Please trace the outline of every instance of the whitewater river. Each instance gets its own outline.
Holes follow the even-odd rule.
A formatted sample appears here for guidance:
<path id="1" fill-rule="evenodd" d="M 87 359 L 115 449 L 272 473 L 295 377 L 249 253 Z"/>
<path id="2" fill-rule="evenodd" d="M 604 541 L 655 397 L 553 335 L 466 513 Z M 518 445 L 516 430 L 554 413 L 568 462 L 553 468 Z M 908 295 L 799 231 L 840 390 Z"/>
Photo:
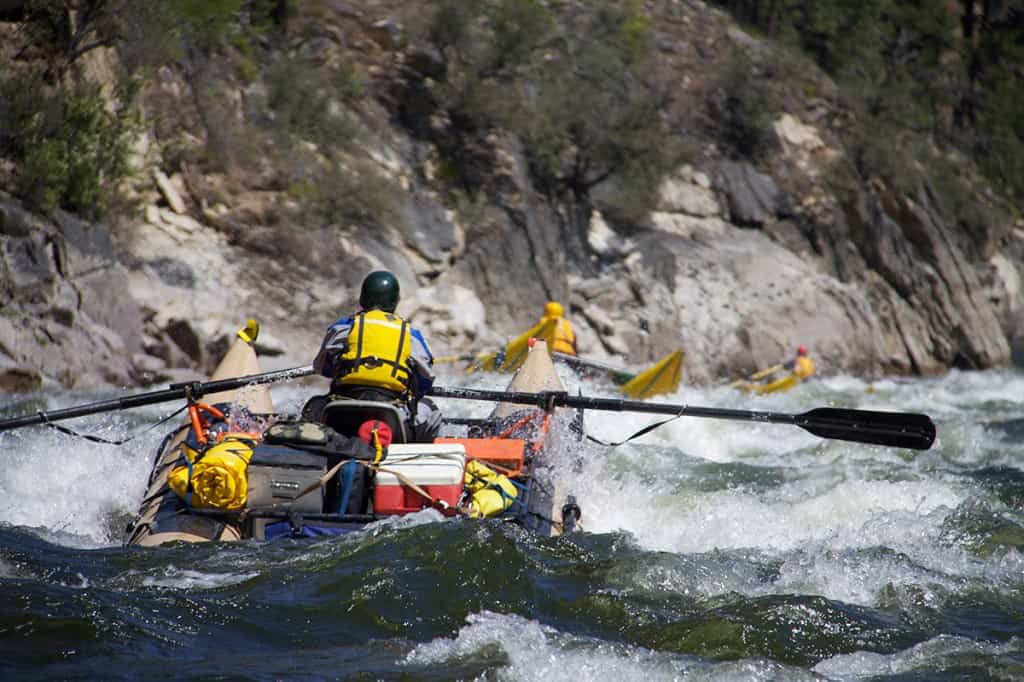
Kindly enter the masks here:
<path id="1" fill-rule="evenodd" d="M 611 680 L 1024 680 L 1024 373 L 953 373 L 940 379 L 867 382 L 841 377 L 818 380 L 782 396 L 748 397 L 726 389 L 683 389 L 665 402 L 796 413 L 820 406 L 926 412 L 938 423 L 937 443 L 925 453 L 820 439 L 794 426 L 695 418 L 681 418 L 614 450 L 589 443 L 558 453 L 561 481 L 578 496 L 586 531 L 551 540 L 499 522 L 441 521 L 429 511 L 340 538 L 141 549 L 121 547 L 122 535 L 142 496 L 153 452 L 166 426 L 145 430 L 178 407 L 169 403 L 61 423 L 112 439 L 138 434 L 127 446 L 99 445 L 39 426 L 0 434 L 0 679 L 196 679 Z M 0 417 L 62 408 L 117 395 L 73 392 L 0 398 Z M 658 417 L 588 411 L 586 431 L 606 441 L 623 439 Z M 277 409 L 297 409 L 305 396 L 297 387 L 274 386 Z M 492 405 L 441 401 L 451 415 L 484 415 Z M 567 383 L 589 395 L 611 395 L 607 388 L 567 376 Z M 495 388 L 501 380 L 482 377 L 467 385 Z"/>

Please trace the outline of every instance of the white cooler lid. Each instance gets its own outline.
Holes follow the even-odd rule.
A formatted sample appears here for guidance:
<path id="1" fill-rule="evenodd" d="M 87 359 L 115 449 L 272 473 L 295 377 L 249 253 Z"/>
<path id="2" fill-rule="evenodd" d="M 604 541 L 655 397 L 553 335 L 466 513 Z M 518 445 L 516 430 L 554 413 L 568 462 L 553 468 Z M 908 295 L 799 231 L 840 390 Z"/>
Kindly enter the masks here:
<path id="1" fill-rule="evenodd" d="M 453 485 L 462 484 L 466 459 L 464 446 L 460 443 L 414 443 L 412 444 L 396 444 L 388 447 L 387 455 L 380 465 L 383 469 L 396 471 L 418 485 Z M 376 475 L 376 485 L 402 485 L 398 478 L 387 471 L 379 471 Z"/>

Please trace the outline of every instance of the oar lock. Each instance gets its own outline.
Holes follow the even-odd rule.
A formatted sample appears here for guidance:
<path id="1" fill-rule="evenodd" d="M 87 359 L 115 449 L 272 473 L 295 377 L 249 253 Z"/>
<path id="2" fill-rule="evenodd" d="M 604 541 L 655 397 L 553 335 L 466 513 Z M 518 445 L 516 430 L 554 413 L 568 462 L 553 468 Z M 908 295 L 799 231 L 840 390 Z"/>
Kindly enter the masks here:
<path id="1" fill-rule="evenodd" d="M 203 396 L 204 390 L 203 384 L 198 381 L 194 380 L 192 381 L 170 384 L 168 390 L 181 390 L 187 401 L 191 402 Z"/>
<path id="2" fill-rule="evenodd" d="M 538 406 L 549 412 L 554 410 L 555 407 L 561 404 L 564 404 L 565 400 L 569 395 L 567 391 L 542 391 L 538 393 Z"/>

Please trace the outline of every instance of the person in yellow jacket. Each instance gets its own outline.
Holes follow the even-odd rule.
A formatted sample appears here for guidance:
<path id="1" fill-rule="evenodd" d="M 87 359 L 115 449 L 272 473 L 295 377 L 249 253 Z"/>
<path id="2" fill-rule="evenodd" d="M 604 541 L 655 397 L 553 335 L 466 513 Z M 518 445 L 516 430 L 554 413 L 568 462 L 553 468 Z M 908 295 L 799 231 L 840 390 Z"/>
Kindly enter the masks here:
<path id="1" fill-rule="evenodd" d="M 564 311 L 563 307 L 559 302 L 549 301 L 545 306 L 543 314 L 539 321 L 542 323 L 553 318 L 557 321 L 552 340 L 549 350 L 575 356 L 577 355 L 576 337 L 571 323 L 563 317 Z"/>
<path id="2" fill-rule="evenodd" d="M 395 313 L 400 297 L 400 287 L 395 275 L 384 270 L 369 273 L 362 283 L 359 301 L 362 310 L 351 316 L 343 317 L 329 327 L 313 363 L 314 371 L 332 380 L 330 392 L 327 396 L 317 396 L 309 401 L 303 411 L 304 418 L 318 420 L 319 412 L 332 395 L 394 403 L 403 407 L 413 440 L 430 443 L 439 431 L 441 416 L 435 405 L 425 396 L 432 388 L 434 377 L 431 371 L 434 358 L 421 332 Z"/>
<path id="3" fill-rule="evenodd" d="M 815 366 L 813 360 L 809 357 L 807 349 L 803 344 L 797 347 L 797 355 L 795 359 L 788 362 L 783 365 L 784 368 L 791 371 L 793 375 L 802 380 L 809 378 L 815 374 Z"/>

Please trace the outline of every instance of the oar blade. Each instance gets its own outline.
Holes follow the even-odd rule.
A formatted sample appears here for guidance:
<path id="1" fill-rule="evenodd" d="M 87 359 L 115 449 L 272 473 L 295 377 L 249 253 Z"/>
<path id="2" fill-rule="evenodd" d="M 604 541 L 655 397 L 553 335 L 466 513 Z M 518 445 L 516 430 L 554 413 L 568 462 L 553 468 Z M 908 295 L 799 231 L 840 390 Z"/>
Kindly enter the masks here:
<path id="1" fill-rule="evenodd" d="M 498 354 L 493 352 L 491 353 L 484 353 L 476 356 L 474 361 L 466 367 L 465 372 L 471 374 L 480 371 L 492 372 L 497 370 L 496 363 Z"/>
<path id="2" fill-rule="evenodd" d="M 633 399 L 646 399 L 654 396 L 674 393 L 678 388 L 682 375 L 682 370 L 685 356 L 683 350 L 678 350 L 666 356 L 649 368 L 640 373 L 619 387 L 621 393 Z"/>
<path id="3" fill-rule="evenodd" d="M 732 382 L 727 386 L 749 392 L 753 391 L 755 387 L 754 383 L 776 372 L 781 371 L 785 367 L 781 364 L 777 364 L 758 371 L 745 378 L 741 378 Z"/>
<path id="4" fill-rule="evenodd" d="M 933 443 L 937 432 L 932 419 L 925 414 L 888 412 L 834 408 L 818 408 L 796 416 L 792 422 L 819 437 L 910 449 L 927 450 Z"/>
<path id="5" fill-rule="evenodd" d="M 531 338 L 541 339 L 546 341 L 550 347 L 557 323 L 555 319 L 548 319 L 540 322 L 508 343 L 505 348 L 503 361 L 498 368 L 499 372 L 507 373 L 514 372 L 524 363 L 529 351 Z"/>
<path id="6" fill-rule="evenodd" d="M 785 367 L 780 363 L 756 372 L 749 377 L 750 380 L 760 380 L 783 369 Z"/>

